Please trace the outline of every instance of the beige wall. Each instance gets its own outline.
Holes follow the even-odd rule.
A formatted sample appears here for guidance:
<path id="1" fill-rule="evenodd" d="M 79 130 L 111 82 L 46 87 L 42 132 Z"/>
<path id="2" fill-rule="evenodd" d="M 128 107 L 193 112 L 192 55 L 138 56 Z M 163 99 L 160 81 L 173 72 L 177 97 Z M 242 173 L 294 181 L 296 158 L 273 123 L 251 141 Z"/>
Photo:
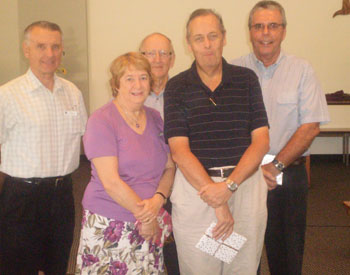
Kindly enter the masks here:
<path id="1" fill-rule="evenodd" d="M 214 8 L 222 15 L 227 31 L 227 45 L 224 52 L 224 57 L 228 60 L 247 53 L 251 50 L 248 39 L 247 20 L 249 11 L 257 0 L 195 0 L 189 1 L 185 0 L 169 1 L 160 0 L 140 1 L 103 0 L 103 1 L 88 0 L 88 20 L 90 83 L 90 111 L 94 110 L 106 102 L 110 97 L 108 85 L 108 67 L 112 59 L 125 52 L 136 50 L 141 39 L 147 34 L 155 31 L 164 32 L 173 40 L 176 52 L 176 59 L 175 66 L 171 73 L 173 75 L 188 68 L 193 58 L 188 54 L 184 40 L 184 33 L 185 23 L 189 15 L 194 9 L 202 7 L 209 8 Z M 286 10 L 288 23 L 286 39 L 283 44 L 285 51 L 305 58 L 311 62 L 315 69 L 324 89 L 327 93 L 342 89 L 350 94 L 350 16 L 339 16 L 333 19 L 332 16 L 335 11 L 341 8 L 342 0 L 325 1 L 313 0 L 279 0 Z"/>
<path id="2" fill-rule="evenodd" d="M 222 15 L 227 32 L 227 45 L 224 51 L 224 57 L 228 60 L 246 54 L 250 51 L 250 44 L 248 38 L 247 20 L 249 11 L 257 1 L 253 0 L 179 0 L 175 1 L 159 0 L 146 1 L 136 0 L 132 1 L 110 0 L 97 1 L 93 0 L 88 0 L 88 22 L 90 83 L 90 111 L 95 110 L 110 99 L 110 92 L 108 84 L 108 66 L 114 58 L 123 53 L 137 50 L 140 40 L 147 34 L 155 31 L 162 32 L 169 36 L 173 41 L 176 53 L 176 61 L 171 76 L 188 68 L 193 60 L 187 50 L 185 42 L 185 23 L 190 13 L 196 8 L 214 8 Z M 342 89 L 350 94 L 350 16 L 339 16 L 332 18 L 333 13 L 341 8 L 342 0 L 325 1 L 313 0 L 280 0 L 286 11 L 288 24 L 287 29 L 287 36 L 283 44 L 284 51 L 304 58 L 311 62 L 326 94 Z M 341 153 L 341 139 L 327 138 L 317 138 L 311 149 L 311 153 Z M 350 106 L 345 107 L 330 107 L 330 111 L 332 122 L 328 127 L 350 127 L 350 117 Z"/>
<path id="3" fill-rule="evenodd" d="M 0 0 L 0 31 L 2 38 L 0 45 L 0 85 L 6 83 L 7 81 L 16 77 L 19 75 L 20 67 L 20 59 L 19 54 L 20 50 L 19 45 L 19 35 L 17 31 L 18 27 L 18 17 L 17 10 L 18 8 L 17 1 L 11 0 Z"/>
<path id="4" fill-rule="evenodd" d="M 0 32 L 4 38 L 0 44 L 0 55 L 1 59 L 0 66 L 0 85 L 24 73 L 28 67 L 27 61 L 22 54 L 21 45 L 24 30 L 26 26 L 35 21 L 42 20 L 47 20 L 59 24 L 64 34 L 64 39 L 65 55 L 62 60 L 62 65 L 68 72 L 63 77 L 75 83 L 83 93 L 84 99 L 87 105 L 89 101 L 88 90 L 88 69 L 86 13 L 86 0 L 62 0 L 58 1 L 54 0 L 0 0 Z"/>

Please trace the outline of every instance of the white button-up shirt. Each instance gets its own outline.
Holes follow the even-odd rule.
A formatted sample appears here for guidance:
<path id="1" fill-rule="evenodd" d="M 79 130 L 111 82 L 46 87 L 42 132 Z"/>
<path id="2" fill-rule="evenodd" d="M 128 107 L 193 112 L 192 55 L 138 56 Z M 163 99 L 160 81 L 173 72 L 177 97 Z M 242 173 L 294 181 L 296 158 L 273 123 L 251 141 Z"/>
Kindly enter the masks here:
<path id="1" fill-rule="evenodd" d="M 26 74 L 15 79 L 0 87 L 0 129 L 1 161 L 0 170 L 10 176 L 26 178 L 37 177 L 50 177 L 66 175 L 74 171 L 79 164 L 81 137 L 85 130 L 87 115 L 81 93 L 75 85 L 68 81 L 56 76 L 54 80 L 54 87 L 52 92 L 41 83 L 29 69 Z"/>

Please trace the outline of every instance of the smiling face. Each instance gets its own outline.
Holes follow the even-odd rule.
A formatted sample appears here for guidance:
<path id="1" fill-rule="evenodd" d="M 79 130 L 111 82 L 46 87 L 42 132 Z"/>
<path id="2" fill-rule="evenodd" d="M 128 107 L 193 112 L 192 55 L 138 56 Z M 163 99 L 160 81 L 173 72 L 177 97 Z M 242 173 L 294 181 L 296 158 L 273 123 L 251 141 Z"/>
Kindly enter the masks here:
<path id="1" fill-rule="evenodd" d="M 167 79 L 169 70 L 173 67 L 175 58 L 175 56 L 169 40 L 161 34 L 153 34 L 145 39 L 140 47 L 140 51 L 143 53 L 150 63 L 153 76 L 156 79 Z"/>
<path id="2" fill-rule="evenodd" d="M 150 90 L 150 78 L 147 72 L 148 71 L 135 69 L 133 66 L 129 66 L 125 71 L 125 72 L 119 81 L 119 86 L 117 96 L 118 100 L 121 100 L 124 104 L 131 105 L 135 105 L 143 104 L 149 94 Z"/>
<path id="3" fill-rule="evenodd" d="M 222 58 L 223 48 L 226 44 L 226 39 L 225 34 L 221 31 L 218 19 L 214 15 L 210 14 L 208 15 L 200 16 L 195 18 L 189 23 L 188 28 L 189 32 L 188 41 L 187 40 L 190 51 L 193 53 L 196 60 L 196 64 L 203 70 L 215 68 L 222 64 Z"/>
<path id="4" fill-rule="evenodd" d="M 254 53 L 259 60 L 263 62 L 266 67 L 274 64 L 278 57 L 280 53 L 281 49 L 281 44 L 285 37 L 286 33 L 285 27 L 281 25 L 275 29 L 269 29 L 268 26 L 270 23 L 282 24 L 282 17 L 280 13 L 277 9 L 258 9 L 254 14 L 252 18 L 252 26 L 250 29 L 250 37 L 252 44 Z M 261 24 L 265 26 L 263 28 L 258 30 L 253 27 L 257 24 Z"/>
<path id="5" fill-rule="evenodd" d="M 60 32 L 47 29 L 39 27 L 34 27 L 31 31 L 27 39 L 23 43 L 23 49 L 24 55 L 29 61 L 30 67 L 32 71 L 40 80 L 48 76 L 52 77 L 60 64 L 63 50 L 62 39 Z"/>

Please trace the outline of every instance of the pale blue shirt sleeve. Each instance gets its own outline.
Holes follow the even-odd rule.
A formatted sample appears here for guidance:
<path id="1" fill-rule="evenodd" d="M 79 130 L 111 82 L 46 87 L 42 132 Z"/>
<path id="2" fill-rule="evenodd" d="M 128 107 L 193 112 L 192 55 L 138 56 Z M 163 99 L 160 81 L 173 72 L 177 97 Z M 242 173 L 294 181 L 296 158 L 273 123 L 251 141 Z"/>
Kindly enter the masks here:
<path id="1" fill-rule="evenodd" d="M 322 124 L 329 122 L 329 118 L 327 105 L 324 93 L 318 80 L 313 69 L 309 63 L 305 62 L 303 74 L 298 88 L 299 96 L 299 100 L 298 104 L 299 112 L 298 111 L 299 116 L 298 120 L 300 125 L 307 123 L 318 122 Z"/>

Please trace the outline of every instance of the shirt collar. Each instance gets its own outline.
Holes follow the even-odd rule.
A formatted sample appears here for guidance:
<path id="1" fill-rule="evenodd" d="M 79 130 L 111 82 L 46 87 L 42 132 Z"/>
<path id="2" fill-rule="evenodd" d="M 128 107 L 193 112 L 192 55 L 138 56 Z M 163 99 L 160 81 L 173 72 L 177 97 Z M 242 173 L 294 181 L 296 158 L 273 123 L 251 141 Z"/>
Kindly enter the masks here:
<path id="1" fill-rule="evenodd" d="M 265 76 L 268 77 L 272 77 L 276 69 L 281 62 L 284 58 L 285 57 L 285 53 L 281 50 L 281 51 L 275 63 L 267 67 L 265 67 L 263 63 L 258 59 L 254 53 L 251 53 L 251 57 L 255 65 L 259 72 L 264 73 Z"/>
<path id="2" fill-rule="evenodd" d="M 28 91 L 33 92 L 40 88 L 48 89 L 42 84 L 42 83 L 35 75 L 29 67 L 26 74 L 28 82 Z M 54 92 L 59 91 L 60 91 L 62 87 L 62 83 L 58 77 L 54 73 Z"/>
<path id="3" fill-rule="evenodd" d="M 152 91 L 150 92 L 149 96 L 150 96 L 154 97 L 159 98 L 163 96 L 164 92 L 165 89 L 163 89 L 158 95 Z"/>
<path id="4" fill-rule="evenodd" d="M 196 61 L 194 61 L 191 66 L 190 70 L 191 72 L 190 77 L 188 80 L 191 84 L 200 85 L 200 86 L 205 84 L 202 82 L 197 70 L 196 65 Z M 228 68 L 230 66 L 224 58 L 222 56 L 222 79 L 221 83 L 230 83 L 231 79 L 230 78 L 230 74 Z"/>

